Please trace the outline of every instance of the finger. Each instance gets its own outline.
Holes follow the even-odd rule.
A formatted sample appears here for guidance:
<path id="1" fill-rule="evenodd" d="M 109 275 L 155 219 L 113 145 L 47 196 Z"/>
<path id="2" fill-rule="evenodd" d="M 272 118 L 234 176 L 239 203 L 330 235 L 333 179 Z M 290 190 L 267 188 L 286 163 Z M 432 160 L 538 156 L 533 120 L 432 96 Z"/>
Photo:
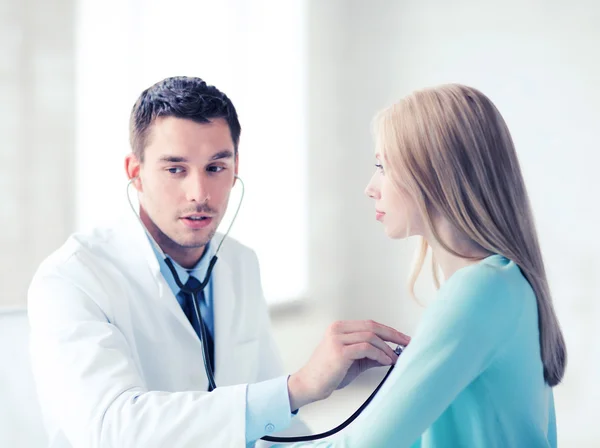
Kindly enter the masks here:
<path id="1" fill-rule="evenodd" d="M 357 333 L 344 334 L 339 336 L 337 339 L 345 345 L 350 345 L 365 342 L 369 343 L 375 347 L 381 350 L 391 359 L 395 362 L 398 356 L 390 346 L 381 339 L 373 332 L 355 332 Z"/>
<path id="2" fill-rule="evenodd" d="M 373 329 L 369 331 L 372 331 L 379 336 L 382 340 L 393 343 L 405 346 L 410 342 L 410 337 L 400 332 L 393 328 L 373 322 L 369 324 Z"/>
<path id="3" fill-rule="evenodd" d="M 382 366 L 379 362 L 371 360 L 372 359 L 364 359 L 360 361 L 357 362 L 360 362 L 360 372 L 362 373 L 369 369 L 374 368 L 382 367 Z"/>
<path id="4" fill-rule="evenodd" d="M 331 326 L 332 331 L 342 334 L 346 334 L 356 332 L 363 332 L 368 331 L 376 333 L 380 338 L 386 341 L 406 346 L 410 341 L 410 337 L 390 327 L 371 320 L 363 320 L 361 321 L 338 321 Z"/>
<path id="5" fill-rule="evenodd" d="M 390 365 L 393 363 L 392 359 L 385 354 L 385 352 L 366 342 L 354 344 L 344 346 L 343 351 L 344 356 L 351 360 L 359 360 L 367 358 L 377 362 L 381 365 Z"/>

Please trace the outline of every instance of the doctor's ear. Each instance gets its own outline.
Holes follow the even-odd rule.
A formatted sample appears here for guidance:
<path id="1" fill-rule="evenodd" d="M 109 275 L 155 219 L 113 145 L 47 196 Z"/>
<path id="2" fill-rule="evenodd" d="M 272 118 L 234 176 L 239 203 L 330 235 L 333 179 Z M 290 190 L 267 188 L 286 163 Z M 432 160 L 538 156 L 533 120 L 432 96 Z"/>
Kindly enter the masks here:
<path id="1" fill-rule="evenodd" d="M 142 192 L 142 184 L 140 176 L 140 171 L 141 165 L 136 155 L 131 153 L 126 156 L 125 161 L 125 167 L 126 173 L 130 183 L 135 187 L 138 192 Z"/>
<path id="2" fill-rule="evenodd" d="M 136 176 L 132 178 L 131 177 L 130 181 L 136 189 L 137 190 L 140 192 L 142 191 L 142 187 L 141 180 L 139 177 L 140 176 Z"/>

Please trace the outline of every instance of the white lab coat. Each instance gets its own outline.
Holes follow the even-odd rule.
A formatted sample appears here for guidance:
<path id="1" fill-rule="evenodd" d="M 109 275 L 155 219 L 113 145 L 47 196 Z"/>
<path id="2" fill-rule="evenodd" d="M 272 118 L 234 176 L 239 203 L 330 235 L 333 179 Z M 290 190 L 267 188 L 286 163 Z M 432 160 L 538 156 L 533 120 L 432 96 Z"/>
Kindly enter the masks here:
<path id="1" fill-rule="evenodd" d="M 28 293 L 28 308 L 31 331 L 30 347 L 34 377 L 52 447 L 219 447 L 245 447 L 246 384 L 277 377 L 285 373 L 270 329 L 269 316 L 262 292 L 258 261 L 253 251 L 230 238 L 224 243 L 213 272 L 216 390 L 208 394 L 200 342 L 160 271 L 158 262 L 141 225 L 132 213 L 114 226 L 74 235 L 42 264 L 35 275 Z M 306 428 L 295 416 L 294 426 Z"/>

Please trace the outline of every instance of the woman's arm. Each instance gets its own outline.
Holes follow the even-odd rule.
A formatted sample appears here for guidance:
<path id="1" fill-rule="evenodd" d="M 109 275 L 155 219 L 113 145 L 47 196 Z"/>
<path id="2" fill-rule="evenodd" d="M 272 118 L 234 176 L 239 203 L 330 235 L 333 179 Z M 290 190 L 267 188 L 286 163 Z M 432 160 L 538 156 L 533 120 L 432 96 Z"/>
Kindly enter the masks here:
<path id="1" fill-rule="evenodd" d="M 459 278 L 447 285 L 438 299 L 426 312 L 417 333 L 401 356 L 393 372 L 371 404 L 341 438 L 324 442 L 317 442 L 309 446 L 328 447 L 409 447 L 444 411 L 462 390 L 476 378 L 490 363 L 517 326 L 523 303 L 521 299 L 510 293 L 510 286 L 502 276 L 496 274 L 494 268 L 481 266 L 470 275 Z"/>

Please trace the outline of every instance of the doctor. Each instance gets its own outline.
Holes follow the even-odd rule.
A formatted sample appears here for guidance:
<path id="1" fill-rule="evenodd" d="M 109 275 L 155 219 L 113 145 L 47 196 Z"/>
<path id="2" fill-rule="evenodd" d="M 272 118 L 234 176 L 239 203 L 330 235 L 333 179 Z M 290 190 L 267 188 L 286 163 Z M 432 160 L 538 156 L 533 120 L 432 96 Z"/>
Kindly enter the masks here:
<path id="1" fill-rule="evenodd" d="M 270 328 L 268 312 L 263 298 L 257 257 L 252 250 L 231 239 L 225 240 L 208 286 L 201 295 L 199 307 L 204 321 L 217 388 L 209 393 L 197 321 L 190 295 L 180 291 L 160 251 L 172 261 L 182 282 L 188 287 L 204 280 L 207 265 L 221 238 L 215 231 L 224 214 L 238 172 L 240 125 L 233 104 L 223 93 L 197 78 L 178 77 L 165 79 L 143 92 L 133 107 L 130 122 L 131 153 L 125 159 L 126 172 L 139 197 L 139 218 L 132 211 L 113 226 L 73 235 L 40 265 L 28 292 L 32 366 L 51 447 L 241 447 L 252 444 L 265 434 L 277 433 L 300 421 L 293 415 L 303 405 L 325 398 L 369 367 L 394 364 L 397 357 L 385 341 L 406 345 L 409 339 L 394 329 L 369 321 L 337 322 L 330 327 L 308 363 L 292 375 L 285 374 Z"/>

